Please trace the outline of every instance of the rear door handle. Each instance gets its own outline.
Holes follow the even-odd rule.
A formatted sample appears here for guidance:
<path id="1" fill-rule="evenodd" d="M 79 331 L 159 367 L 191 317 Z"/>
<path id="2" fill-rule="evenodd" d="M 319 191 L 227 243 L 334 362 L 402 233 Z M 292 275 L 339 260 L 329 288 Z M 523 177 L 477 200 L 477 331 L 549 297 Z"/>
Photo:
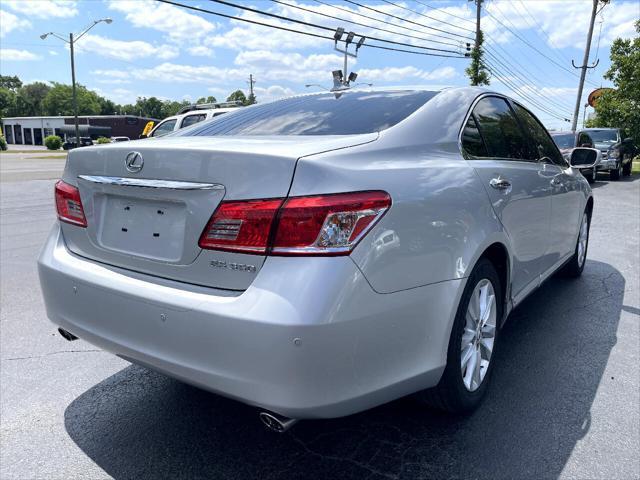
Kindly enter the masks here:
<path id="1" fill-rule="evenodd" d="M 510 181 L 506 179 L 499 177 L 498 178 L 494 178 L 490 180 L 489 184 L 494 188 L 500 190 L 506 190 L 510 188 L 512 186 Z"/>

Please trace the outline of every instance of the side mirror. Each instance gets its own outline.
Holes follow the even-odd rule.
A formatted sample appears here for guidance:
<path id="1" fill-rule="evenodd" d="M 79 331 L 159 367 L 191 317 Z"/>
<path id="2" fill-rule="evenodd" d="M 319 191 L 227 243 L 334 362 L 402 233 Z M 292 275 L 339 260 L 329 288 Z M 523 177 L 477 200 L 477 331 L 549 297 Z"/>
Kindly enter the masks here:
<path id="1" fill-rule="evenodd" d="M 147 135 L 145 134 L 140 134 L 138 138 L 141 139 L 147 138 Z"/>
<path id="2" fill-rule="evenodd" d="M 573 150 L 571 154 L 570 163 L 572 167 L 584 169 L 593 167 L 599 163 L 601 159 L 601 153 L 598 149 L 578 147 Z"/>

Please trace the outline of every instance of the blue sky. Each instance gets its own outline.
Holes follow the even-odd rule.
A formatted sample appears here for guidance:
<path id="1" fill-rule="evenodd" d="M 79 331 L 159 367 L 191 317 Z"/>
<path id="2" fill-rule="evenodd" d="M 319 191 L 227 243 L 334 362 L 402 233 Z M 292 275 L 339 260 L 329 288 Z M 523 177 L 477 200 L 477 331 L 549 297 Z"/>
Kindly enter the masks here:
<path id="1" fill-rule="evenodd" d="M 3 75 L 17 75 L 24 81 L 53 81 L 70 83 L 69 54 L 64 44 L 51 36 L 43 41 L 38 35 L 51 31 L 68 36 L 68 31 L 79 32 L 95 19 L 111 17 L 113 24 L 99 24 L 78 42 L 76 58 L 77 81 L 119 103 L 131 103 L 139 96 L 155 96 L 165 99 L 191 99 L 212 94 L 221 100 L 238 87 L 246 91 L 250 72 L 256 79 L 255 92 L 260 102 L 307 91 L 304 84 L 315 83 L 330 86 L 330 70 L 342 67 L 342 56 L 333 50 L 333 42 L 253 25 L 147 0 L 0 0 L 0 70 Z M 485 0 L 482 24 L 495 73 L 490 87 L 519 98 L 533 110 L 549 128 L 570 128 L 560 117 L 572 118 L 579 73 L 571 67 L 571 58 L 581 63 L 591 8 L 590 0 Z M 266 0 L 230 0 L 243 5 L 332 28 L 341 26 L 360 34 L 421 46 L 460 52 L 467 36 L 473 37 L 474 4 L 467 1 L 413 1 L 357 0 L 377 12 L 340 0 L 322 0 L 327 6 L 313 0 L 281 0 L 312 11 L 305 11 Z M 453 86 L 469 84 L 463 72 L 469 60 L 416 55 L 363 47 L 351 69 L 359 73 L 359 80 L 377 85 L 416 85 Z M 600 59 L 598 67 L 588 72 L 585 96 L 595 87 L 609 84 L 601 78 L 609 66 L 609 47 L 614 38 L 634 36 L 633 22 L 640 17 L 640 0 L 614 0 L 597 16 L 590 60 Z M 330 33 L 206 1 L 175 0 L 182 3 L 231 15 L 326 35 Z M 392 31 L 386 32 L 348 23 L 354 21 Z M 343 21 L 319 16 L 313 12 L 340 17 Z M 367 40 L 371 44 L 395 46 Z"/>

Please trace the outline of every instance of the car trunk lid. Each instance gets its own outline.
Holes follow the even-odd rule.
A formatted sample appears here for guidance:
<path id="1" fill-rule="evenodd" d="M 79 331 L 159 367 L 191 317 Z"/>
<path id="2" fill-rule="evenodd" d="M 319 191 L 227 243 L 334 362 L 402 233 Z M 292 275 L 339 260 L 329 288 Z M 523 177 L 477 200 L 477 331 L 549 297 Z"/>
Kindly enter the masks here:
<path id="1" fill-rule="evenodd" d="M 264 256 L 200 249 L 198 240 L 212 214 L 222 200 L 234 200 L 285 197 L 290 187 L 297 159 L 303 156 L 357 145 L 375 140 L 376 134 L 350 136 L 262 137 L 169 137 L 118 144 L 82 148 L 70 152 L 63 178 L 67 183 L 78 186 L 88 225 L 86 229 L 62 223 L 63 233 L 69 249 L 75 253 L 107 264 L 165 278 L 212 287 L 242 290 L 248 287 L 262 265 Z"/>

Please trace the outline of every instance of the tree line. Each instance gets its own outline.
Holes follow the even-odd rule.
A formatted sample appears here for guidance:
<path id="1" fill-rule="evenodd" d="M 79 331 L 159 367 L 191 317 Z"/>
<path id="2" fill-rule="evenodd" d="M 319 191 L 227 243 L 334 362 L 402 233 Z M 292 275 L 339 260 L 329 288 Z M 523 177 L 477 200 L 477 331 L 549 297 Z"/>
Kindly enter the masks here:
<path id="1" fill-rule="evenodd" d="M 73 116 L 72 89 L 71 85 L 55 82 L 49 84 L 42 82 L 34 82 L 26 85 L 16 76 L 0 76 L 0 118 L 22 116 Z M 138 97 L 134 104 L 118 104 L 77 83 L 76 88 L 79 115 L 107 115 L 126 114 L 154 118 L 159 120 L 176 114 L 183 107 L 192 103 L 188 101 L 161 100 L 156 97 Z M 242 90 L 236 90 L 227 97 L 227 101 L 240 101 L 246 106 L 257 102 L 255 96 L 246 96 Z M 214 96 L 200 97 L 196 103 L 213 103 L 217 101 Z"/>

